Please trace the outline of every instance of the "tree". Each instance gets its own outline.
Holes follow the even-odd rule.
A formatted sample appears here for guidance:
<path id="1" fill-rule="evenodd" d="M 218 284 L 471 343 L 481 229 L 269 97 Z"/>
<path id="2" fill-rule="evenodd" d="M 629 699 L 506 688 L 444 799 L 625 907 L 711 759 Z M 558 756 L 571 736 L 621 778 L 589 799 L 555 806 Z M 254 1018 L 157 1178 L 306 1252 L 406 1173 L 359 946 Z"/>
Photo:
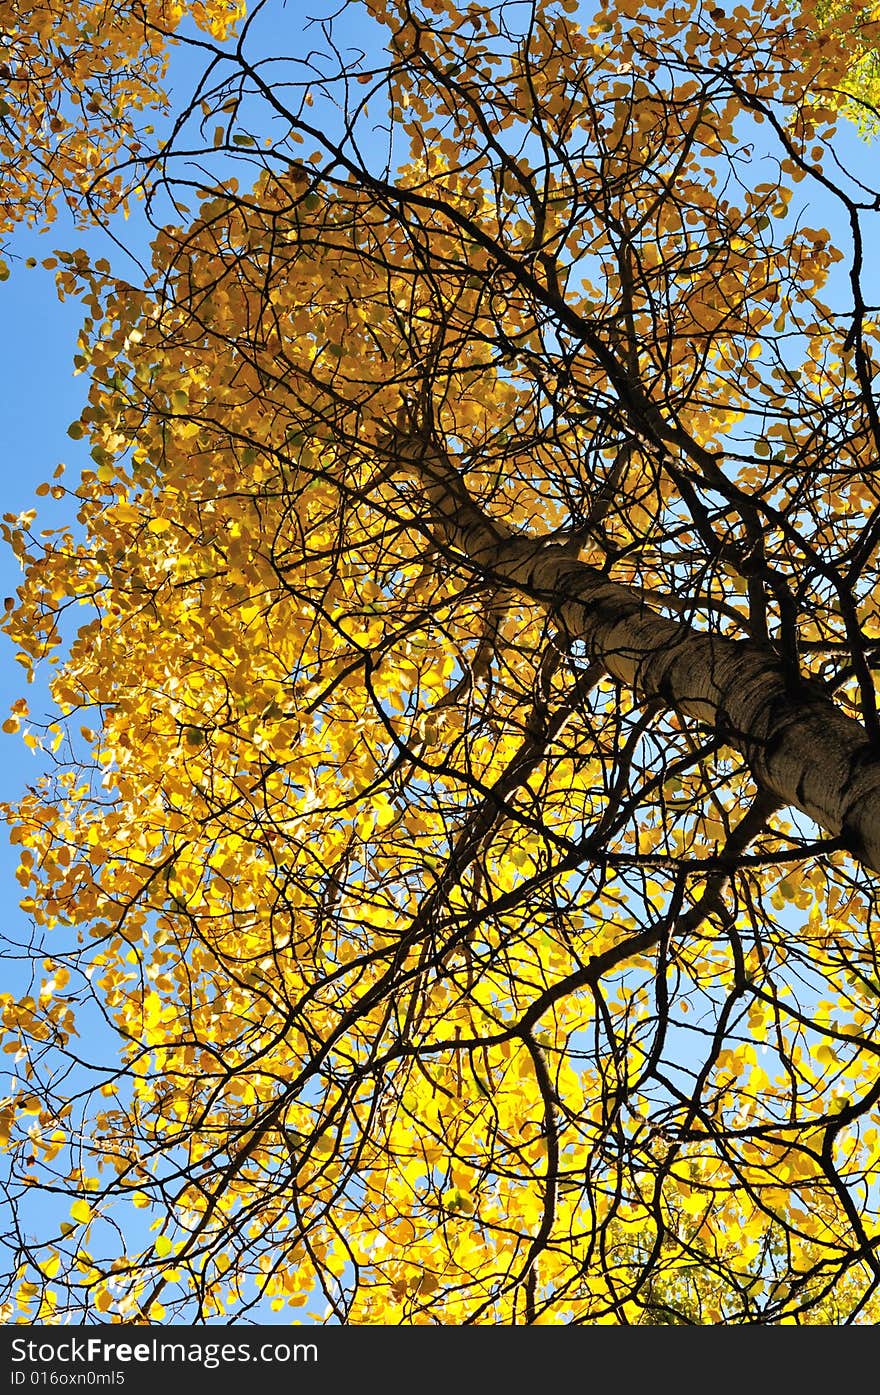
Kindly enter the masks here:
<path id="1" fill-rule="evenodd" d="M 72 492 L 77 521 L 46 537 L 25 516 L 4 525 L 25 572 L 5 622 L 26 667 L 50 662 L 56 715 L 24 731 L 54 762 L 13 814 L 27 908 L 41 932 L 31 993 L 1 999 L 16 1084 L 3 1112 L 11 1215 L 8 1313 L 135 1322 L 300 1309 L 320 1293 L 330 1319 L 362 1323 L 821 1323 L 877 1320 L 880 984 L 874 875 L 880 868 L 880 757 L 874 676 L 880 655 L 877 328 L 864 251 L 880 196 L 842 163 L 835 114 L 852 55 L 834 35 L 815 52 L 784 4 L 619 6 L 584 19 L 572 0 L 506 5 L 370 0 L 346 5 L 307 59 L 265 58 L 251 18 L 234 50 L 200 39 L 210 73 L 143 174 L 157 228 L 151 276 L 138 286 L 78 252 L 61 261 L 60 289 L 83 294 L 90 402 L 71 434 L 89 436 L 95 465 Z M 387 48 L 352 56 L 344 37 L 366 11 Z M 36 1239 L 27 1210 L 36 1196 L 61 1199 Z M 89 1047 L 86 1027 L 115 1041 L 115 1055 Z"/>

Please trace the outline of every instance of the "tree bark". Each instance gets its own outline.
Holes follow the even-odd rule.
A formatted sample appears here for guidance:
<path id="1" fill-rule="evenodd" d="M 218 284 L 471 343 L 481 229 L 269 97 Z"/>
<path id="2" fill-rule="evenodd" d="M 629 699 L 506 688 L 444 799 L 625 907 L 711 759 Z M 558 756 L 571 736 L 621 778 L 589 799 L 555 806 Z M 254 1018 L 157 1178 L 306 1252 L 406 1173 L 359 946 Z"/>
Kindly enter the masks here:
<path id="1" fill-rule="evenodd" d="M 803 812 L 870 869 L 880 872 L 880 754 L 860 724 L 842 713 L 817 681 L 792 679 L 775 653 L 756 644 L 705 633 L 656 613 L 633 591 L 571 555 L 565 545 L 517 532 L 503 521 L 491 518 L 472 500 L 451 460 L 436 444 L 420 434 L 393 433 L 398 457 L 414 468 L 422 483 L 428 524 L 440 544 L 505 587 L 518 589 L 546 603 L 568 635 L 581 641 L 590 657 L 615 680 L 646 697 L 657 698 L 715 731 L 745 758 L 759 786 Z"/>

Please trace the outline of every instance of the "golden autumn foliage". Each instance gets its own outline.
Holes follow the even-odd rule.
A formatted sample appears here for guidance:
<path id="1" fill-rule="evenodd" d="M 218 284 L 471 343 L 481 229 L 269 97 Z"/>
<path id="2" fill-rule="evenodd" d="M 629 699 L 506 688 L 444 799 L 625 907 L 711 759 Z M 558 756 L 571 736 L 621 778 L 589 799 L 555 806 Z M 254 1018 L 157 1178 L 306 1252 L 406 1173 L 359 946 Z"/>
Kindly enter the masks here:
<path id="1" fill-rule="evenodd" d="M 821 0 L 801 6 L 801 21 L 810 27 L 805 45 L 808 61 L 822 68 L 829 53 L 835 64 L 826 84 L 828 91 L 867 136 L 876 136 L 878 126 L 877 111 L 880 106 L 880 7 L 846 0 Z"/>
<path id="2" fill-rule="evenodd" d="M 50 672 L 55 716 L 41 725 L 21 698 L 6 725 L 46 752 L 47 773 L 10 814 L 35 941 L 33 987 L 0 995 L 11 1084 L 0 1115 L 8 1168 L 6 1320 L 219 1321 L 259 1314 L 358 1323 L 828 1323 L 877 1320 L 880 976 L 876 891 L 880 852 L 880 754 L 874 673 L 880 652 L 877 325 L 864 254 L 880 199 L 838 167 L 836 113 L 848 55 L 826 44 L 819 63 L 784 3 L 619 5 L 585 16 L 571 0 L 510 5 L 352 0 L 324 33 L 325 57 L 264 61 L 245 46 L 225 53 L 160 157 L 137 167 L 159 213 L 150 278 L 137 285 L 81 250 L 61 256 L 59 289 L 84 297 L 89 403 L 72 430 L 93 452 L 61 529 L 42 533 L 27 514 L 3 524 L 25 573 L 5 623 L 26 668 Z M 342 43 L 354 18 L 374 36 L 359 60 Z M 81 171 L 60 162 L 50 176 L 81 191 Z"/>
<path id="3" fill-rule="evenodd" d="M 149 116 L 166 105 L 161 85 L 166 73 L 168 49 L 184 16 L 218 40 L 227 36 L 244 11 L 239 0 L 200 0 L 188 5 L 169 0 L 106 4 L 101 0 L 35 0 L 2 0 L 0 7 L 0 237 L 23 220 L 42 225 L 54 218 L 59 201 L 81 218 L 120 208 L 137 182 L 134 164 L 154 147 Z"/>

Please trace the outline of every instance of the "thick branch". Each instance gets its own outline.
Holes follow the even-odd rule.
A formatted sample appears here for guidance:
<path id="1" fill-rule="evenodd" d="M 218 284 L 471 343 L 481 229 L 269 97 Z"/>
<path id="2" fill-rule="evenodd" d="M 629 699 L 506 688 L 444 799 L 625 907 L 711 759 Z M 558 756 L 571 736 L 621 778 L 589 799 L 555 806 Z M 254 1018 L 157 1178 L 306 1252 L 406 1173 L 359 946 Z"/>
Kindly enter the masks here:
<path id="1" fill-rule="evenodd" d="M 487 516 L 467 493 L 459 473 L 441 449 L 422 435 L 400 435 L 395 440 L 396 451 L 420 475 L 438 540 L 506 586 L 516 588 L 545 602 L 569 635 L 582 641 L 590 655 L 612 678 L 647 697 L 658 697 L 672 708 L 721 733 L 725 741 L 745 757 L 759 785 L 798 809 L 842 842 L 865 865 L 880 872 L 880 754 L 860 724 L 843 714 L 819 684 L 794 680 L 774 653 L 753 643 L 706 634 L 657 614 L 633 591 L 572 556 L 566 547 L 512 531 L 508 526 Z"/>

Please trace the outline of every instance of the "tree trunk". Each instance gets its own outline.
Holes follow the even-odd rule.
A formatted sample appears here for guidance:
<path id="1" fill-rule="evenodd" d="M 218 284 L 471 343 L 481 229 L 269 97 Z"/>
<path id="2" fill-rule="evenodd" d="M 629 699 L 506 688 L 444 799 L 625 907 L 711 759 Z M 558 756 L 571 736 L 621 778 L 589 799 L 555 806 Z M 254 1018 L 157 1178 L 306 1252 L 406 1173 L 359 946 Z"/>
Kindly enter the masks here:
<path id="1" fill-rule="evenodd" d="M 420 476 L 428 509 L 427 521 L 441 544 L 500 583 L 543 601 L 570 637 L 581 640 L 590 657 L 619 682 L 647 697 L 656 697 L 715 731 L 745 758 L 758 784 L 800 810 L 868 867 L 880 872 L 880 755 L 859 723 L 843 714 L 817 682 L 793 682 L 775 653 L 753 643 L 706 634 L 656 613 L 633 591 L 572 556 L 565 546 L 513 531 L 508 525 L 485 514 L 468 494 L 457 470 L 437 445 L 416 434 L 395 433 L 395 448 Z"/>

